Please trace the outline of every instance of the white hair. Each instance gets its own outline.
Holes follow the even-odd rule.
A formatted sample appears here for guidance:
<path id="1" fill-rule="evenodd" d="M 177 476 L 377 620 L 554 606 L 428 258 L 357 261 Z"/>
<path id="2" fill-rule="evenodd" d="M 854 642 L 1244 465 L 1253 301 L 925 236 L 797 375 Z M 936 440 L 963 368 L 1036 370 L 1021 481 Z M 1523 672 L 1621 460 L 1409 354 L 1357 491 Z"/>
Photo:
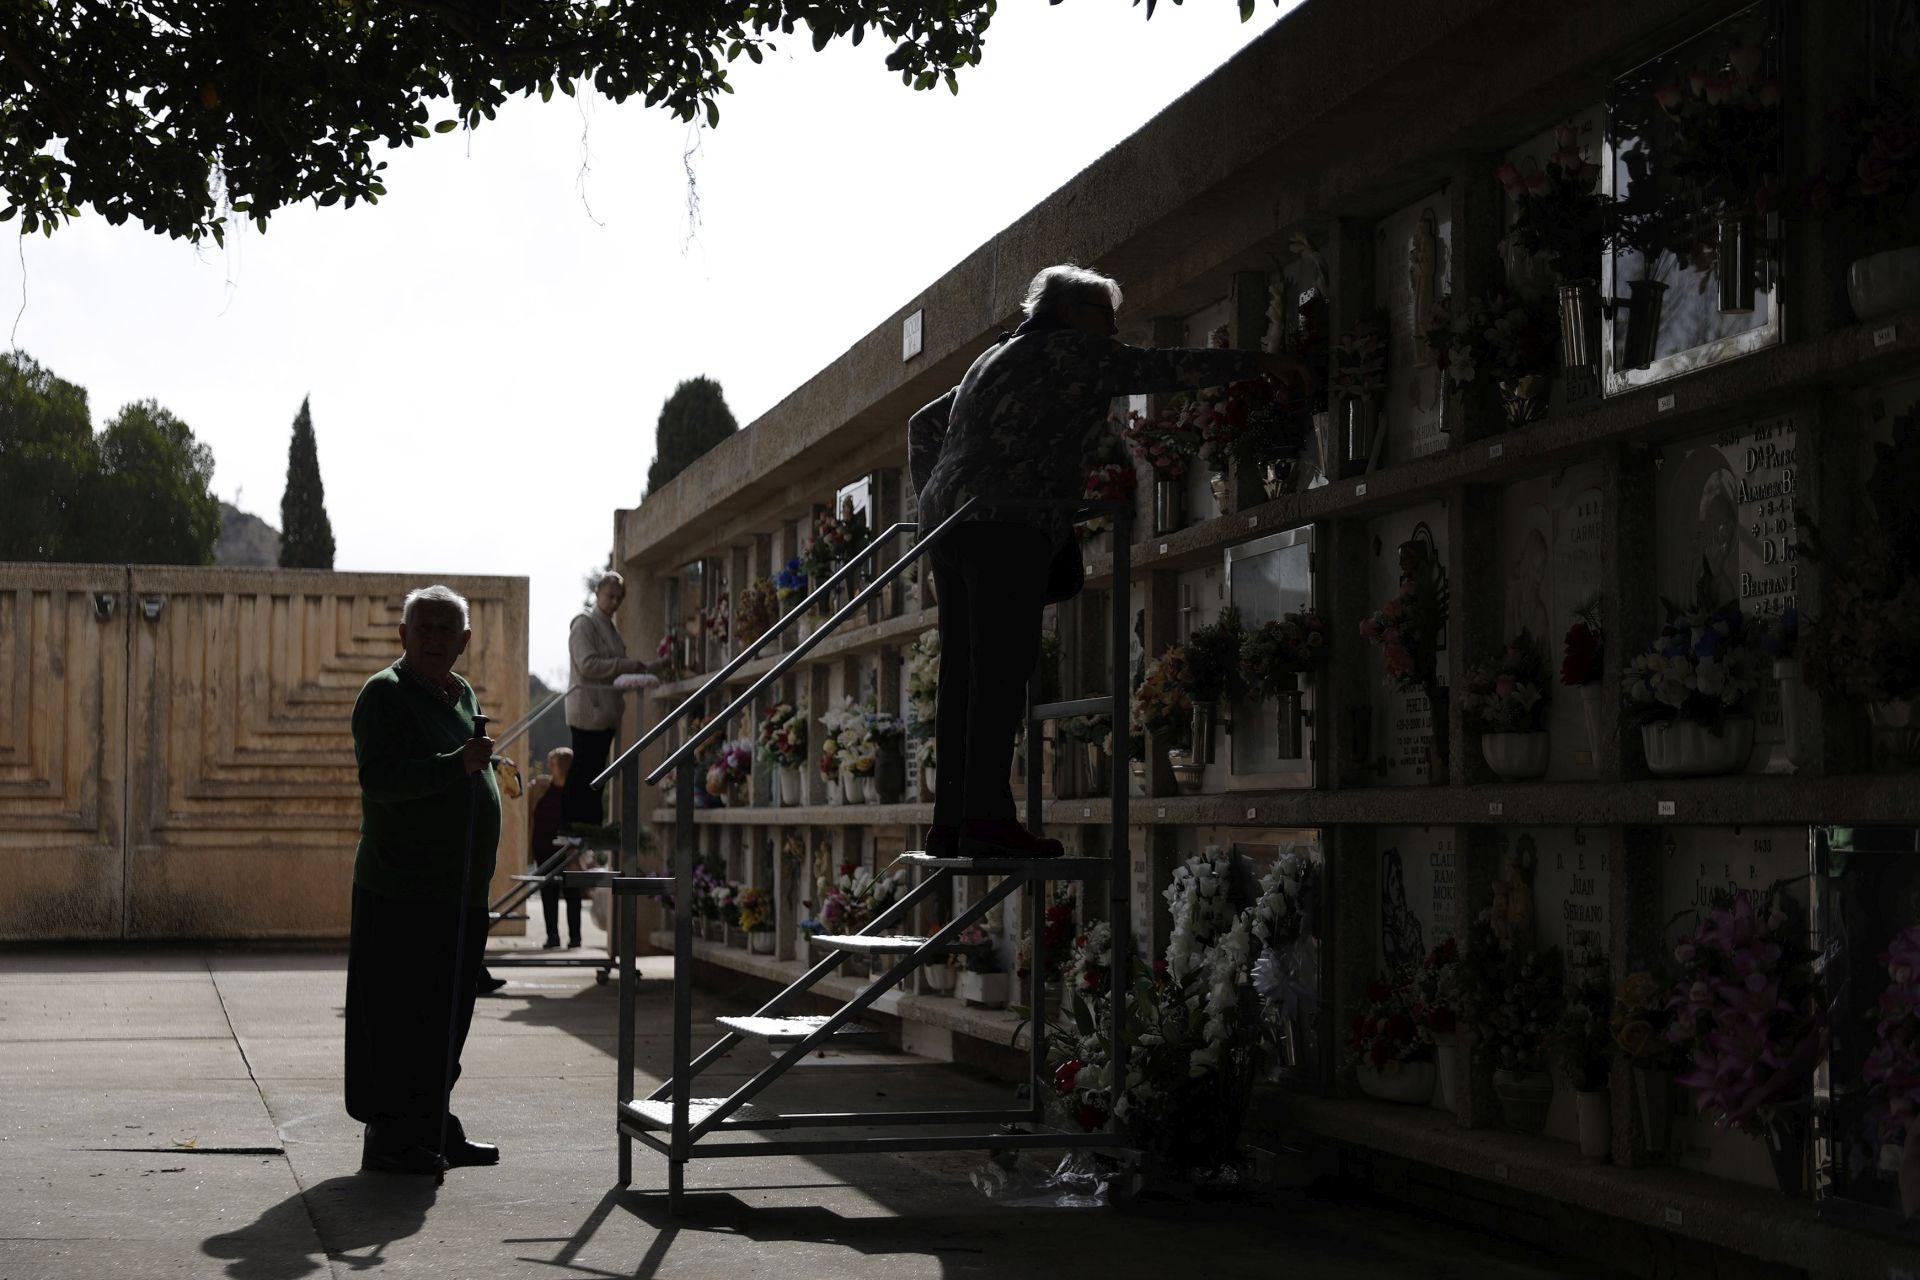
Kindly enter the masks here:
<path id="1" fill-rule="evenodd" d="M 1122 291 L 1114 280 L 1089 269 L 1067 263 L 1045 268 L 1034 276 L 1022 305 L 1023 312 L 1029 317 L 1049 317 L 1064 305 L 1081 302 L 1097 305 L 1110 303 L 1117 312 L 1122 300 Z"/>
<path id="2" fill-rule="evenodd" d="M 600 574 L 595 583 L 595 592 L 610 584 L 617 585 L 625 590 L 625 580 L 623 575 L 616 571 L 608 570 Z"/>
<path id="3" fill-rule="evenodd" d="M 467 629 L 469 625 L 469 606 L 466 598 L 444 585 L 436 584 L 413 590 L 406 595 L 403 604 L 403 625 L 410 623 L 417 605 L 449 609 L 458 612 L 462 629 Z"/>

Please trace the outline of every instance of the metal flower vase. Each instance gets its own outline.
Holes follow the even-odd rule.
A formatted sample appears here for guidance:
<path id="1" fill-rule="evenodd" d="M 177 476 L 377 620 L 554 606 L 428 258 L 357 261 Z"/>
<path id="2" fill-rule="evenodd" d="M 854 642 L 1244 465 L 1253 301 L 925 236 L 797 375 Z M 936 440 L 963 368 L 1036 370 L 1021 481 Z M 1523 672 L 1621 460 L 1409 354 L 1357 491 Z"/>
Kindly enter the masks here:
<path id="1" fill-rule="evenodd" d="M 1192 708 L 1190 757 L 1195 764 L 1206 765 L 1214 763 L 1214 729 L 1218 719 L 1218 707 L 1216 703 L 1195 701 Z"/>
<path id="2" fill-rule="evenodd" d="M 1658 336 L 1663 314 L 1666 284 L 1650 279 L 1629 281 L 1630 296 L 1626 303 L 1627 321 L 1622 361 L 1625 367 L 1632 369 L 1646 369 L 1650 366 L 1657 350 Z"/>
<path id="3" fill-rule="evenodd" d="M 1729 213 L 1722 213 L 1716 221 L 1716 261 L 1719 311 L 1724 314 L 1745 314 L 1754 310 L 1759 268 L 1755 219 L 1751 213 Z"/>
<path id="4" fill-rule="evenodd" d="M 1528 375 L 1520 378 L 1501 382 L 1499 388 L 1505 419 L 1510 427 L 1518 427 L 1538 420 L 1547 415 L 1550 395 L 1550 381 L 1545 375 Z"/>
<path id="5" fill-rule="evenodd" d="M 1186 500 L 1186 487 L 1183 478 L 1168 478 L 1156 476 L 1153 488 L 1153 521 L 1155 534 L 1171 533 L 1185 527 L 1187 521 Z"/>
<path id="6" fill-rule="evenodd" d="M 1561 331 L 1562 365 L 1569 370 L 1597 368 L 1600 362 L 1600 307 L 1597 281 L 1590 277 L 1560 284 L 1557 291 Z"/>
<path id="7" fill-rule="evenodd" d="M 1350 395 L 1341 400 L 1340 419 L 1341 426 L 1340 449 L 1342 466 L 1348 474 L 1365 471 L 1370 462 L 1377 415 L 1376 407 L 1371 397 Z"/>
<path id="8" fill-rule="evenodd" d="M 1451 739 L 1450 688 L 1432 682 L 1424 688 L 1429 703 L 1431 735 L 1428 753 L 1429 778 L 1429 785 L 1447 785 L 1449 781 Z"/>
<path id="9" fill-rule="evenodd" d="M 1218 510 L 1224 514 L 1229 506 L 1230 478 L 1225 470 L 1209 472 L 1209 488 Z"/>
<path id="10" fill-rule="evenodd" d="M 1298 759 L 1304 754 L 1303 709 L 1303 697 L 1304 673 L 1294 673 L 1295 687 L 1279 689 L 1275 695 L 1275 744 L 1277 757 L 1286 760 Z"/>
<path id="11" fill-rule="evenodd" d="M 1261 481 L 1263 492 L 1268 500 L 1273 500 L 1294 491 L 1300 460 L 1294 457 L 1267 461 L 1261 465 Z"/>

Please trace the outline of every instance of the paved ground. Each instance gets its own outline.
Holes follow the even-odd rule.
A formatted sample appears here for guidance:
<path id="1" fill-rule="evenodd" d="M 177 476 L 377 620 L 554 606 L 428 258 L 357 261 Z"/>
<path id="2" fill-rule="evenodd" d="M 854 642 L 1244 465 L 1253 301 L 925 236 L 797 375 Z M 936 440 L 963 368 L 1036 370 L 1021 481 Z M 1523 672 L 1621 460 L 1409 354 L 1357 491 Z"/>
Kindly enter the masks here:
<path id="1" fill-rule="evenodd" d="M 1124 1215 L 1109 1209 L 1009 1209 L 970 1184 L 980 1156 L 777 1158 L 696 1163 L 689 1212 L 676 1222 L 663 1212 L 664 1164 L 641 1148 L 634 1189 L 615 1194 L 612 1116 L 616 986 L 595 986 L 591 969 L 501 969 L 512 985 L 481 1004 L 456 1100 L 475 1136 L 502 1144 L 506 1160 L 496 1169 L 454 1171 L 437 1191 L 429 1179 L 357 1174 L 360 1134 L 339 1103 L 344 956 L 246 953 L 7 951 L 0 963 L 0 1278 L 229 1276 L 239 1280 L 289 1280 L 309 1276 L 841 1277 L 1424 1276 L 1505 1280 L 1579 1273 L 1538 1255 L 1388 1212 L 1287 1195 L 1263 1206 L 1170 1206 Z M 869 1058 L 818 1064 L 778 1087 L 810 1108 L 1005 1099 L 1009 1090 L 947 1067 Z M 643 1069 L 659 1073 L 667 1056 L 665 960 L 648 960 L 639 1047 Z"/>

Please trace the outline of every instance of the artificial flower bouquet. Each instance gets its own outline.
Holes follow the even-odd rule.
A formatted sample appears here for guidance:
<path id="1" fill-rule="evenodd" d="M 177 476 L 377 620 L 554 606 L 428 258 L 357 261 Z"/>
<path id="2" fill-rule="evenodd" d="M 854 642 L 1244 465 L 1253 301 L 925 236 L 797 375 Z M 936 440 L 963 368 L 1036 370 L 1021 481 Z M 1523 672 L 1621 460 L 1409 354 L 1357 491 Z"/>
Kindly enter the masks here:
<path id="1" fill-rule="evenodd" d="M 781 768 L 794 768 L 803 765 L 808 757 L 807 718 L 790 703 L 781 702 L 768 709 L 761 719 L 756 732 L 756 742 L 760 752 Z"/>
<path id="2" fill-rule="evenodd" d="M 773 902 L 770 894 L 757 886 L 742 890 L 737 899 L 737 927 L 748 932 L 767 932 L 773 930 Z"/>
<path id="3" fill-rule="evenodd" d="M 1688 1055 L 1691 1066 L 1677 1081 L 1694 1093 L 1698 1112 L 1713 1114 L 1717 1124 L 1757 1135 L 1765 1132 L 1772 1112 L 1798 1102 L 1826 1046 L 1825 999 L 1813 965 L 1817 955 L 1805 945 L 1805 928 L 1779 883 L 1760 893 L 1737 892 L 1713 905 L 1695 930 L 1674 948 L 1679 975 L 1666 1003 L 1673 1017 L 1665 1032 L 1668 1042 Z"/>
<path id="4" fill-rule="evenodd" d="M 1432 1037 L 1448 1036 L 1457 1032 L 1465 1003 L 1463 983 L 1462 959 L 1457 940 L 1450 936 L 1432 949 L 1413 973 L 1416 1017 Z"/>
<path id="5" fill-rule="evenodd" d="M 712 605 L 702 610 L 701 615 L 702 634 L 713 641 L 716 645 L 724 648 L 729 640 L 732 614 L 730 594 L 723 590 Z"/>
<path id="6" fill-rule="evenodd" d="M 1110 752 L 1112 744 L 1112 717 L 1104 712 L 1090 715 L 1070 717 L 1060 722 L 1061 737 L 1066 741 L 1098 746 Z"/>
<path id="7" fill-rule="evenodd" d="M 1598 612 L 1598 598 L 1596 597 L 1574 611 L 1573 620 L 1564 636 L 1560 680 L 1567 687 L 1576 688 L 1602 683 L 1605 677 L 1604 658 L 1604 635 Z"/>
<path id="8" fill-rule="evenodd" d="M 1510 643 L 1498 665 L 1468 667 L 1458 687 L 1457 700 L 1464 723 L 1483 733 L 1532 733 L 1542 728 L 1547 705 L 1545 669 L 1531 635 L 1523 629 Z"/>
<path id="9" fill-rule="evenodd" d="M 1299 674 L 1316 670 L 1326 658 L 1328 629 L 1324 620 L 1310 608 L 1286 613 L 1280 619 L 1268 621 L 1246 632 L 1242 641 L 1239 658 L 1250 695 L 1263 700 L 1296 690 Z"/>
<path id="10" fill-rule="evenodd" d="M 1245 677 L 1241 662 L 1241 650 L 1245 634 L 1238 609 L 1227 605 L 1214 621 L 1194 628 L 1185 646 L 1184 675 L 1188 699 L 1196 705 L 1214 703 L 1239 696 L 1245 692 Z"/>
<path id="11" fill-rule="evenodd" d="M 1669 605 L 1671 616 L 1649 648 L 1634 658 L 1623 680 L 1623 692 L 1637 724 L 1678 719 L 1696 721 L 1718 728 L 1727 716 L 1742 712 L 1757 687 L 1759 654 L 1748 622 L 1737 605 L 1731 602 L 1712 608 L 1698 607 L 1681 613 Z"/>
<path id="12" fill-rule="evenodd" d="M 865 709 L 849 697 L 843 697 L 840 703 L 817 717 L 825 732 L 822 739 L 817 763 L 821 775 L 830 781 L 838 777 L 845 757 L 851 758 L 865 742 Z"/>
<path id="13" fill-rule="evenodd" d="M 1613 1045 L 1634 1067 L 1650 1071 L 1677 1070 L 1685 1060 L 1680 1048 L 1667 1039 L 1666 1032 L 1676 1017 L 1668 1002 L 1673 985 L 1666 975 L 1650 969 L 1639 969 L 1630 973 L 1613 993 L 1610 1028 Z"/>
<path id="14" fill-rule="evenodd" d="M 1591 951 L 1581 953 L 1572 964 L 1563 993 L 1561 1010 L 1552 1030 L 1553 1053 L 1557 1064 L 1577 1091 L 1594 1091 L 1605 1087 L 1614 1051 L 1611 1018 L 1614 997 L 1605 955 Z"/>
<path id="15" fill-rule="evenodd" d="M 1187 690 L 1190 684 L 1183 646 L 1173 645 L 1150 665 L 1142 683 L 1134 692 L 1132 721 L 1142 730 L 1162 737 L 1175 747 L 1186 747 L 1191 734 L 1192 702 Z"/>
<path id="16" fill-rule="evenodd" d="M 1137 488 L 1137 475 L 1125 432 L 1126 424 L 1115 418 L 1108 418 L 1091 438 L 1086 453 L 1087 474 L 1081 496 L 1088 501 L 1127 501 L 1133 497 Z M 1112 527 L 1112 517 L 1102 514 L 1076 525 L 1076 533 L 1083 542 Z"/>
<path id="17" fill-rule="evenodd" d="M 789 558 L 781 570 L 774 575 L 772 582 L 782 610 L 789 610 L 809 592 L 809 581 L 803 557 L 796 555 Z"/>
<path id="18" fill-rule="evenodd" d="M 1391 1069 L 1390 1064 L 1432 1061 L 1436 1049 L 1428 1027 L 1422 1022 L 1413 974 L 1404 972 L 1389 976 L 1377 976 L 1368 983 L 1367 1000 L 1353 1020 L 1348 1033 L 1346 1065 L 1349 1069 L 1368 1067 L 1378 1071 Z"/>
<path id="19" fill-rule="evenodd" d="M 723 741 L 705 773 L 705 790 L 711 796 L 724 796 L 734 788 L 745 784 L 750 777 L 753 751 L 752 745 L 745 739 Z"/>
<path id="20" fill-rule="evenodd" d="M 918 637 L 908 652 L 905 661 L 909 731 L 914 738 L 930 739 L 935 735 L 936 723 L 940 654 L 938 629 L 929 628 Z"/>
<path id="21" fill-rule="evenodd" d="M 743 588 L 735 612 L 740 645 L 745 646 L 759 639 L 777 623 L 782 613 L 778 592 L 771 578 L 760 578 Z"/>
<path id="22" fill-rule="evenodd" d="M 1381 325 L 1364 322 L 1342 333 L 1333 346 L 1329 390 L 1337 396 L 1377 402 L 1385 392 L 1387 381 L 1387 337 Z"/>
<path id="23" fill-rule="evenodd" d="M 1557 947 L 1541 951 L 1512 946 L 1502 941 L 1484 919 L 1470 929 L 1463 973 L 1469 1023 L 1475 1032 L 1475 1053 L 1496 1067 L 1516 1074 L 1547 1070 L 1551 1034 L 1562 1010 L 1562 955 Z"/>
<path id="24" fill-rule="evenodd" d="M 1151 467 L 1156 480 L 1174 480 L 1186 475 L 1191 460 L 1199 455 L 1203 442 L 1200 432 L 1180 407 L 1163 407 L 1152 419 L 1136 412 L 1131 413 L 1124 434 L 1137 457 Z"/>
<path id="25" fill-rule="evenodd" d="M 1438 566 L 1424 543 L 1410 542 L 1400 548 L 1401 577 L 1398 592 L 1373 614 L 1360 620 L 1360 635 L 1382 649 L 1386 683 L 1403 692 L 1420 692 L 1437 681 L 1437 644 L 1447 616 L 1448 592 Z"/>
<path id="26" fill-rule="evenodd" d="M 1575 128 L 1569 122 L 1556 128 L 1555 148 L 1542 165 L 1502 163 L 1495 174 L 1515 212 L 1508 237 L 1524 254 L 1544 258 L 1555 283 L 1599 278 L 1605 199 L 1595 188 L 1602 169 L 1581 148 Z"/>
<path id="27" fill-rule="evenodd" d="M 1482 376 L 1508 395 L 1527 394 L 1522 381 L 1552 374 L 1559 338 L 1557 319 L 1543 297 L 1530 299 L 1498 291 L 1459 302 L 1444 298 L 1427 321 L 1426 343 L 1453 392 L 1461 392 Z"/>

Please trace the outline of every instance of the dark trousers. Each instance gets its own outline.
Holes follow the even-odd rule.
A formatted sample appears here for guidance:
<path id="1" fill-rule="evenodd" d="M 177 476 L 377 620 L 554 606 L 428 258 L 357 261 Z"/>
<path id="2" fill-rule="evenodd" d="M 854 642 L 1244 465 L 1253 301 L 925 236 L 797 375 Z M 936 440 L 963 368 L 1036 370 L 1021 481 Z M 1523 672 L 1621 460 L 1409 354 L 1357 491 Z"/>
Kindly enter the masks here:
<path id="1" fill-rule="evenodd" d="M 1038 656 L 1048 570 L 1053 550 L 1050 537 L 1029 525 L 981 521 L 956 528 L 929 554 L 939 599 L 938 631 L 941 647 L 936 716 L 936 757 L 941 783 L 935 792 L 934 826 L 954 828 L 966 820 L 1017 820 L 1009 781 L 1015 733 L 1025 714 L 1028 687 Z"/>
<path id="2" fill-rule="evenodd" d="M 584 729 L 570 726 L 571 744 L 574 754 L 563 795 L 563 822 L 568 825 L 579 824 L 601 825 L 604 821 L 601 792 L 594 790 L 591 784 L 606 766 L 616 734 L 615 730 Z"/>
<path id="3" fill-rule="evenodd" d="M 387 897 L 356 885 L 353 891 L 345 1014 L 345 1088 L 347 1112 L 355 1119 L 379 1127 L 386 1142 L 439 1148 L 439 1115 L 446 1078 L 449 1040 L 454 1043 L 455 1073 L 470 1027 L 487 928 L 485 907 L 407 901 Z M 460 974 L 454 972 L 456 945 L 463 927 L 467 934 Z"/>
<path id="4" fill-rule="evenodd" d="M 559 939 L 559 908 L 563 893 L 567 906 L 568 939 L 571 945 L 577 946 L 581 943 L 582 889 L 548 882 L 541 885 L 540 892 L 547 938 L 551 942 Z"/>

